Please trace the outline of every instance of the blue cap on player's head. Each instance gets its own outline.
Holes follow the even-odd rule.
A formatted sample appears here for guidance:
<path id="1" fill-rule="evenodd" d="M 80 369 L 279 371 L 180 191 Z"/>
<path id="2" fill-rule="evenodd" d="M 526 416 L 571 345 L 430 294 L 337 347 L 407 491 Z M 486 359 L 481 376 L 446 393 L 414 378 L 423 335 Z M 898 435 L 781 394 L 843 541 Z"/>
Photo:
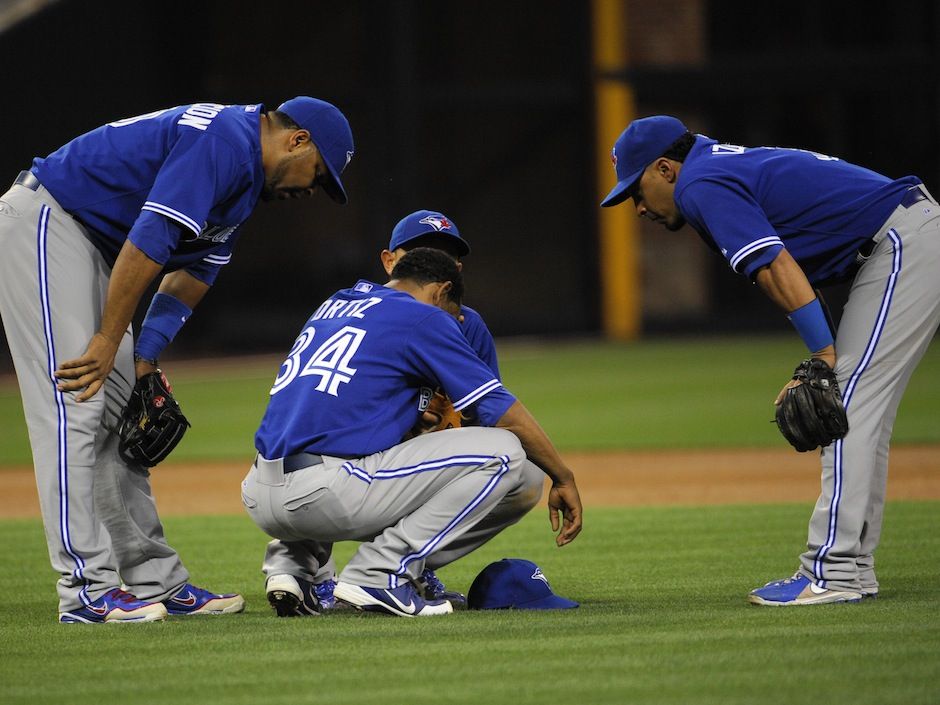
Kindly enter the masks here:
<path id="1" fill-rule="evenodd" d="M 335 201 L 342 204 L 347 203 L 347 196 L 341 180 L 340 175 L 352 158 L 354 153 L 353 137 L 348 121 L 341 111 L 329 102 L 305 96 L 298 96 L 281 104 L 277 110 L 286 114 L 302 128 L 310 132 L 312 140 L 318 149 L 332 178 L 323 184 L 324 191 Z"/>
<path id="2" fill-rule="evenodd" d="M 391 252 L 417 238 L 428 235 L 438 235 L 455 245 L 460 258 L 470 253 L 470 248 L 466 241 L 462 238 L 454 222 L 438 211 L 420 210 L 412 213 L 400 220 L 393 230 L 388 248 Z"/>
<path id="3" fill-rule="evenodd" d="M 611 157 L 615 170 L 618 183 L 601 203 L 602 207 L 614 206 L 632 196 L 632 188 L 639 179 L 646 167 L 665 153 L 668 148 L 688 131 L 685 125 L 674 117 L 658 115 L 632 121 L 618 138 L 611 152 Z"/>
<path id="4" fill-rule="evenodd" d="M 536 564 L 528 560 L 504 558 L 485 567 L 473 582 L 468 593 L 468 607 L 472 609 L 565 609 L 578 607 L 579 603 L 561 597 L 553 593 L 547 579 Z"/>

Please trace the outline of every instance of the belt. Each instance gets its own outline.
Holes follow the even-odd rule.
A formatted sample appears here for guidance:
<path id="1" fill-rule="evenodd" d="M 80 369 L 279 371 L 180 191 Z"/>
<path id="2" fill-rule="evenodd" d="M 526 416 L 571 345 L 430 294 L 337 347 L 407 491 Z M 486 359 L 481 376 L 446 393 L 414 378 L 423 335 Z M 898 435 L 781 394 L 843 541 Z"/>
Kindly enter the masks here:
<path id="1" fill-rule="evenodd" d="M 898 205 L 907 209 L 920 202 L 929 199 L 928 194 L 919 186 L 913 186 L 908 189 Z M 857 260 L 862 261 L 866 260 L 872 253 L 877 245 L 883 237 L 875 237 L 865 242 L 858 250 L 858 255 Z"/>
<path id="2" fill-rule="evenodd" d="M 18 185 L 23 186 L 33 191 L 37 191 L 42 185 L 36 176 L 30 171 L 21 171 L 14 181 L 14 185 Z"/>
<path id="3" fill-rule="evenodd" d="M 899 205 L 907 209 L 919 202 L 928 199 L 928 196 L 920 186 L 915 186 L 908 189 L 901 201 Z"/>
<path id="4" fill-rule="evenodd" d="M 321 464 L 324 462 L 321 455 L 313 454 L 305 452 L 286 456 L 282 460 L 284 474 L 291 473 L 309 467 Z"/>

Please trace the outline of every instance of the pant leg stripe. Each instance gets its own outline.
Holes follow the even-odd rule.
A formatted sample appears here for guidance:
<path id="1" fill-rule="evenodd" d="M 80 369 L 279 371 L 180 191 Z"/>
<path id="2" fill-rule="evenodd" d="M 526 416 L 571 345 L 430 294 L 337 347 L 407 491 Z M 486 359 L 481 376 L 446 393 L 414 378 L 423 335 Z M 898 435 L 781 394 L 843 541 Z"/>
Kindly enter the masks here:
<path id="1" fill-rule="evenodd" d="M 49 295 L 47 243 L 50 208 L 44 204 L 40 210 L 40 215 L 37 232 L 38 269 L 40 301 L 47 357 L 47 369 L 52 386 L 57 410 L 57 457 L 59 496 L 59 520 L 60 536 L 63 546 L 76 565 L 73 575 L 84 583 L 79 592 L 80 601 L 87 606 L 91 601 L 87 592 L 87 582 L 83 574 L 84 562 L 71 545 L 69 522 L 68 470 L 67 453 L 67 420 L 63 393 L 57 389 L 54 374 L 56 360 L 51 319 L 51 307 Z"/>
<path id="2" fill-rule="evenodd" d="M 401 561 L 398 570 L 389 576 L 389 587 L 392 589 L 398 586 L 398 579 L 405 574 L 408 566 L 413 561 L 424 558 L 436 549 L 448 534 L 474 510 L 481 503 L 489 496 L 502 478 L 509 471 L 509 458 L 505 456 L 498 456 L 500 467 L 498 471 L 487 483 L 484 487 L 448 524 L 445 528 L 429 540 L 419 551 L 406 555 Z M 467 464 L 463 463 L 453 463 L 449 466 Z M 493 458 L 487 456 L 487 461 Z"/>
<path id="3" fill-rule="evenodd" d="M 896 230 L 888 230 L 887 237 L 891 240 L 893 248 L 892 272 L 888 279 L 877 318 L 864 354 L 847 382 L 843 399 L 844 406 L 848 409 L 858 382 L 870 363 L 886 324 L 891 303 L 902 265 L 902 244 Z M 827 581 L 822 579 L 823 559 L 834 544 L 837 531 L 839 505 L 843 488 L 844 450 L 843 439 L 835 442 L 834 477 L 834 489 L 829 508 L 829 526 L 826 542 L 818 549 L 814 564 L 814 575 L 820 587 L 826 587 Z"/>

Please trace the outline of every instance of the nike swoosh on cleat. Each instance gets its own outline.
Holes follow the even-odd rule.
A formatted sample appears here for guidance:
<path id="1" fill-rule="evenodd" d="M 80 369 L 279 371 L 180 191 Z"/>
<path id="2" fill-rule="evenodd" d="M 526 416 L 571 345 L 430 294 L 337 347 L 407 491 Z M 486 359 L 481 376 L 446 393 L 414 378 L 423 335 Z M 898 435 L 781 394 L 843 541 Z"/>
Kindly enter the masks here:
<path id="1" fill-rule="evenodd" d="M 184 606 L 194 606 L 197 600 L 196 596 L 188 592 L 186 597 L 182 597 L 178 595 L 170 599 L 173 601 Z"/>
<path id="2" fill-rule="evenodd" d="M 386 592 L 387 597 L 403 612 L 407 614 L 414 614 L 416 610 L 413 599 L 409 601 L 408 605 L 406 605 L 401 602 L 393 595 L 389 592 Z"/>
<path id="3" fill-rule="evenodd" d="M 87 605 L 87 609 L 97 615 L 102 616 L 106 614 L 109 610 L 108 606 L 106 605 L 102 607 L 95 607 L 91 605 Z"/>
<path id="4" fill-rule="evenodd" d="M 825 588 L 820 587 L 816 584 L 810 581 L 810 588 L 812 593 L 820 595 L 825 593 L 829 591 Z"/>

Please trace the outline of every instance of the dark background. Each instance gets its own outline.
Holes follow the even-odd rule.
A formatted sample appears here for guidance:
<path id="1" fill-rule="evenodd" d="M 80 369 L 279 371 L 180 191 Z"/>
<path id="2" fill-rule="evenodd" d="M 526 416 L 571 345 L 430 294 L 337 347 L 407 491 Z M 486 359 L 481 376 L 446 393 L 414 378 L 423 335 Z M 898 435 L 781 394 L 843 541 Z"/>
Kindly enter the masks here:
<path id="1" fill-rule="evenodd" d="M 351 120 L 357 155 L 344 175 L 351 204 L 340 208 L 321 195 L 307 202 L 261 204 L 246 226 L 231 263 L 172 347 L 173 357 L 282 350 L 323 297 L 361 277 L 382 279 L 378 256 L 398 218 L 420 207 L 441 210 L 453 219 L 474 248 L 466 263 L 468 302 L 480 311 L 496 335 L 577 336 L 599 334 L 596 158 L 594 138 L 591 3 L 551 0 L 431 2 L 418 0 L 272 3 L 167 1 L 159 3 L 62 0 L 0 34 L 0 64 L 3 68 L 0 156 L 0 180 L 10 180 L 33 159 L 104 122 L 195 101 L 278 104 L 293 95 L 308 94 L 335 102 Z M 738 144 L 797 146 L 840 156 L 894 177 L 914 173 L 940 191 L 940 57 L 937 40 L 940 17 L 935 3 L 802 2 L 783 5 L 734 1 L 673 0 L 655 3 L 626 1 L 630 62 L 617 76 L 634 85 L 638 116 L 667 111 L 713 137 Z M 748 281 L 729 272 L 725 261 L 704 253 L 693 267 L 704 287 L 694 310 L 670 306 L 660 269 L 644 267 L 644 334 L 787 330 L 787 322 Z M 684 248 L 703 248 L 691 230 L 675 235 L 643 228 L 641 243 L 652 252 L 663 238 L 682 238 Z M 8 350 L 0 344 L 0 368 L 9 368 Z M 845 291 L 826 292 L 837 306 Z"/>

